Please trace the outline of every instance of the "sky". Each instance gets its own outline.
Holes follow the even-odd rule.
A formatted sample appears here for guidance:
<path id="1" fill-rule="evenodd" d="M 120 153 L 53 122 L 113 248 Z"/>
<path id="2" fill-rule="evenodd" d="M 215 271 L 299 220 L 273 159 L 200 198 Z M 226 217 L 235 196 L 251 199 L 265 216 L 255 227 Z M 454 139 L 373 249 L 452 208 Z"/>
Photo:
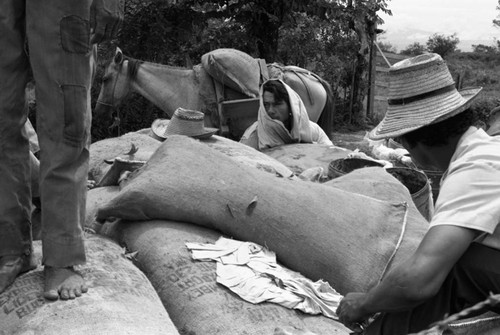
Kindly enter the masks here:
<path id="1" fill-rule="evenodd" d="M 500 39 L 500 29 L 493 26 L 492 22 L 500 13 L 496 8 L 499 0 L 387 0 L 388 7 L 392 12 L 392 16 L 379 12 L 380 17 L 386 22 L 378 27 L 384 30 L 384 34 L 378 36 L 378 40 L 390 44 L 400 51 L 410 44 L 416 42 L 425 45 L 429 37 L 436 33 L 448 36 L 456 33 L 460 41 L 458 48 L 462 51 L 472 51 L 472 44 L 496 45 L 496 39 Z"/>

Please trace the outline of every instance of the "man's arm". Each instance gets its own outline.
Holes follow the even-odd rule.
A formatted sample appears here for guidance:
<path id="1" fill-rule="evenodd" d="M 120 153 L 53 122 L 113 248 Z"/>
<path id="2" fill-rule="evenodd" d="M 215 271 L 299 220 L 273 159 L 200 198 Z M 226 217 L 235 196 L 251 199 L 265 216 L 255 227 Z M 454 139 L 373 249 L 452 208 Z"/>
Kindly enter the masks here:
<path id="1" fill-rule="evenodd" d="M 478 231 L 460 227 L 447 225 L 441 225 L 430 228 L 415 253 L 405 262 L 400 263 L 391 271 L 385 277 L 381 282 L 367 293 L 348 293 L 341 302 L 337 310 L 340 321 L 347 325 L 362 321 L 368 317 L 378 312 L 389 312 L 405 310 L 415 306 L 436 294 L 453 266 L 463 254 L 477 235 Z"/>

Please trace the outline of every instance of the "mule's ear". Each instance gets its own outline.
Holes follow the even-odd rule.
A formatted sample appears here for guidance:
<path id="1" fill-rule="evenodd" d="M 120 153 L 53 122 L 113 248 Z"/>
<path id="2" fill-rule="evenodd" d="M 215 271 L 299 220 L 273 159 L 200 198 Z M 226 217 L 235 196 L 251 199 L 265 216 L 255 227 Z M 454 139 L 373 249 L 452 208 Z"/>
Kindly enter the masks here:
<path id="1" fill-rule="evenodd" d="M 113 61 L 117 64 L 121 64 L 123 60 L 123 54 L 121 50 L 117 47 Z"/>

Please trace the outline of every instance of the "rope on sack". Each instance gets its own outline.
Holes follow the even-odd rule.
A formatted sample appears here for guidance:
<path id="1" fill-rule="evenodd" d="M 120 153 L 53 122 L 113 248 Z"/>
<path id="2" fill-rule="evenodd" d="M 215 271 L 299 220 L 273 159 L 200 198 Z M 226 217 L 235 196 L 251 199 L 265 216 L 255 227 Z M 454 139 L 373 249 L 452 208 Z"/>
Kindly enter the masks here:
<path id="1" fill-rule="evenodd" d="M 380 277 L 379 282 L 380 283 L 384 277 L 397 252 L 398 251 L 403 239 L 404 234 L 406 230 L 409 207 L 407 202 L 403 202 L 402 204 L 405 208 L 405 212 L 403 220 L 401 232 L 397 243 L 394 250 L 384 268 Z"/>

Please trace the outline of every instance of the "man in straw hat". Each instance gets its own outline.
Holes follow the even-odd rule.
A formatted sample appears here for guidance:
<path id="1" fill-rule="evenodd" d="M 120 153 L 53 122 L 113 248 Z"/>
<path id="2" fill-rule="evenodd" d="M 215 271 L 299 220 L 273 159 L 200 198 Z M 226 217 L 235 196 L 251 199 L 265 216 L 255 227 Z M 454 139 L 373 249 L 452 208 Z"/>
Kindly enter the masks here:
<path id="1" fill-rule="evenodd" d="M 351 327 L 375 315 L 373 322 L 366 328 L 366 334 L 408 334 L 426 329 L 433 323 L 487 299 L 490 293 L 500 293 L 500 138 L 487 135 L 484 131 L 473 126 L 475 120 L 469 106 L 481 88 L 457 91 L 452 78 L 444 61 L 438 54 L 425 54 L 396 63 L 389 71 L 390 84 L 388 106 L 385 118 L 369 133 L 370 139 L 398 138 L 419 166 L 435 166 L 444 171 L 439 195 L 429 229 L 414 254 L 406 261 L 395 266 L 380 283 L 365 293 L 348 293 L 339 305 L 337 313 L 344 324 Z M 490 308 L 500 313 L 500 307 Z"/>

